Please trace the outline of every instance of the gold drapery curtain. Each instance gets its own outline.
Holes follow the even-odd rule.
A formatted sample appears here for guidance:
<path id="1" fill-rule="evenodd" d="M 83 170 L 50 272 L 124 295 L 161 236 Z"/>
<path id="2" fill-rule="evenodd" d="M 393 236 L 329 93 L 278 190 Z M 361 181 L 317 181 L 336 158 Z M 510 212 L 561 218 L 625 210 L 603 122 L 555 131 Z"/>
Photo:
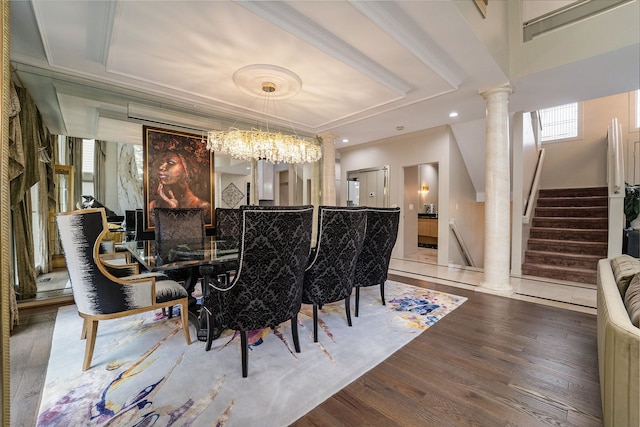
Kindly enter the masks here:
<path id="1" fill-rule="evenodd" d="M 18 116 L 19 121 L 15 127 L 14 139 L 10 146 L 10 170 L 12 174 L 10 185 L 10 194 L 15 245 L 15 251 L 17 267 L 18 285 L 16 292 L 17 300 L 35 297 L 37 290 L 36 280 L 37 274 L 34 263 L 30 189 L 40 180 L 39 157 L 39 148 L 48 146 L 49 136 L 38 111 L 26 89 L 16 87 L 20 108 Z"/>

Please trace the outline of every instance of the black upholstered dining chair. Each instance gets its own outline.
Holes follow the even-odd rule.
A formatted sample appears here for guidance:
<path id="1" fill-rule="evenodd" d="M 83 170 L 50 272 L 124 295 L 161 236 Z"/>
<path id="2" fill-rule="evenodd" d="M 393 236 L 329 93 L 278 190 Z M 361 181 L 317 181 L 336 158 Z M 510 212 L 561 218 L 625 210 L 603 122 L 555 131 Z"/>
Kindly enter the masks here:
<path id="1" fill-rule="evenodd" d="M 237 248 L 239 245 L 241 234 L 241 222 L 240 209 L 224 208 L 215 208 L 215 232 L 216 240 L 221 240 L 230 247 Z M 237 269 L 237 264 L 228 264 L 228 269 L 219 275 L 219 279 L 223 279 L 228 282 L 232 279 Z"/>
<path id="2" fill-rule="evenodd" d="M 163 262 L 170 262 L 175 249 L 180 244 L 191 246 L 192 248 L 203 247 L 206 234 L 204 212 L 201 208 L 154 208 L 155 226 L 154 231 L 157 256 L 163 259 Z M 197 267 L 165 271 L 164 273 L 172 279 L 182 283 L 189 293 L 193 292 L 200 275 Z M 172 317 L 172 308 L 169 308 L 169 317 Z M 204 341 L 204 336 L 198 338 Z"/>
<path id="3" fill-rule="evenodd" d="M 372 208 L 367 208 L 367 230 L 362 250 L 356 262 L 354 285 L 356 290 L 355 317 L 359 316 L 359 292 L 361 287 L 380 285 L 381 304 L 385 306 L 384 287 L 388 272 L 391 254 L 397 238 L 400 214 L 400 208 Z"/>
<path id="4" fill-rule="evenodd" d="M 101 241 L 108 231 L 106 216 L 103 208 L 91 208 L 59 214 L 56 218 L 75 303 L 79 314 L 84 320 L 81 338 L 86 340 L 83 370 L 90 369 L 98 328 L 98 321 L 112 319 L 173 306 L 179 304 L 181 308 L 181 322 L 187 344 L 191 343 L 188 324 L 188 307 L 187 292 L 180 284 L 161 275 L 149 274 L 135 274 L 138 270 L 137 264 L 104 266 L 100 252 Z M 112 273 L 115 268 L 134 274 L 122 278 Z"/>
<path id="5" fill-rule="evenodd" d="M 155 220 L 155 235 L 156 243 L 160 243 L 163 241 L 204 241 L 205 235 L 205 221 L 203 209 L 197 208 L 153 208 Z"/>
<path id="6" fill-rule="evenodd" d="M 344 300 L 347 322 L 351 327 L 350 298 L 354 282 L 354 275 L 357 258 L 362 248 L 365 235 L 367 213 L 364 208 L 346 207 L 320 206 L 318 212 L 318 237 L 316 246 L 311 255 L 309 264 L 305 270 L 302 301 L 307 304 L 313 304 L 314 342 L 318 342 L 318 310 L 325 304 Z"/>
<path id="7" fill-rule="evenodd" d="M 206 349 L 210 350 L 214 328 L 222 327 L 241 332 L 242 376 L 248 377 L 248 350 L 247 331 L 269 327 L 273 328 L 290 319 L 295 351 L 300 352 L 297 325 L 297 318 L 301 305 L 303 276 L 310 250 L 313 215 L 313 206 L 286 207 L 242 206 L 240 210 L 242 226 L 238 270 L 233 280 L 228 285 L 219 281 L 214 277 L 204 304 L 207 314 L 209 332 Z"/>

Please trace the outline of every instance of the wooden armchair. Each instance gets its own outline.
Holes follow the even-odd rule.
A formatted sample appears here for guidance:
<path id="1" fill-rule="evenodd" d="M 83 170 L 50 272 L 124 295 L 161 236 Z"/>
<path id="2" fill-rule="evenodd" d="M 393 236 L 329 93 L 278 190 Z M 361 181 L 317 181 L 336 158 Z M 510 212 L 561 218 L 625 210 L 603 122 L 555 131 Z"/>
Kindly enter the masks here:
<path id="1" fill-rule="evenodd" d="M 84 320 L 81 339 L 86 339 L 86 343 L 83 370 L 89 369 L 95 345 L 99 321 L 127 316 L 173 306 L 177 304 L 181 304 L 181 322 L 187 344 L 191 343 L 188 324 L 188 311 L 187 292 L 180 284 L 161 275 L 149 274 L 137 274 L 138 266 L 134 264 L 112 265 L 105 264 L 100 253 L 101 239 L 107 234 L 107 223 L 104 208 L 85 209 L 64 213 L 56 217 L 74 298 L 79 314 Z M 124 276 L 119 278 L 118 270 Z"/>

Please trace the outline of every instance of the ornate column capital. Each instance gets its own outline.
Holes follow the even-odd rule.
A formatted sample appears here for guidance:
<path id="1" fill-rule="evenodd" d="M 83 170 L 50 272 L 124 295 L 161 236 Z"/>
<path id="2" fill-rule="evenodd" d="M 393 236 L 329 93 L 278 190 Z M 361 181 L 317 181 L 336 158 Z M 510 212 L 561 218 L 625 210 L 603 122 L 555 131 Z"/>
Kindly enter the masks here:
<path id="1" fill-rule="evenodd" d="M 513 93 L 514 93 L 514 89 L 512 85 L 508 82 L 500 85 L 484 88 L 479 89 L 478 92 L 487 102 L 498 95 L 506 95 L 507 97 Z"/>

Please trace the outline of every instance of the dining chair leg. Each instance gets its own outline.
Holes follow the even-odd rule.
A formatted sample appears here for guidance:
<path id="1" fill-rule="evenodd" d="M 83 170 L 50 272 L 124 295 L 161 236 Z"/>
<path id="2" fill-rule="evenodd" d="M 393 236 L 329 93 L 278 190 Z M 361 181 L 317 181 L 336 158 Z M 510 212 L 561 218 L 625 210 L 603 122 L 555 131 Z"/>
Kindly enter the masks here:
<path id="1" fill-rule="evenodd" d="M 87 334 L 86 339 L 85 352 L 82 371 L 85 371 L 89 369 L 91 365 L 91 362 L 96 340 L 97 333 L 98 327 L 98 320 L 87 319 Z"/>
<path id="2" fill-rule="evenodd" d="M 188 299 L 185 298 L 180 304 L 181 306 L 181 313 L 182 326 L 187 345 L 191 345 L 191 341 L 189 327 L 189 322 Z"/>
<path id="3" fill-rule="evenodd" d="M 380 285 L 380 292 L 382 303 L 382 305 L 387 305 L 385 304 L 384 287 L 384 283 L 383 281 Z"/>
<path id="4" fill-rule="evenodd" d="M 300 353 L 300 348 L 298 330 L 298 326 L 297 313 L 291 320 L 291 327 L 294 345 L 294 346 L 296 353 Z"/>
<path id="5" fill-rule="evenodd" d="M 351 315 L 350 308 L 350 295 L 345 298 L 345 309 L 348 325 L 350 328 L 352 325 Z"/>
<path id="6" fill-rule="evenodd" d="M 242 365 L 242 377 L 245 378 L 248 376 L 248 348 L 247 331 L 243 330 L 241 332 L 240 330 L 241 342 Z"/>
<path id="7" fill-rule="evenodd" d="M 314 342 L 318 342 L 318 328 L 317 323 L 318 309 L 317 304 L 313 303 L 313 320 L 314 324 L 313 326 L 314 338 Z"/>
<path id="8" fill-rule="evenodd" d="M 359 303 L 360 291 L 360 287 L 356 287 L 355 290 L 355 317 L 358 317 L 359 313 Z"/>
<path id="9" fill-rule="evenodd" d="M 203 307 L 200 309 L 205 311 L 206 320 L 207 336 L 205 351 L 209 351 L 211 348 L 212 343 L 213 339 L 213 331 L 214 327 L 213 316 Z"/>
<path id="10" fill-rule="evenodd" d="M 88 324 L 89 320 L 87 318 L 83 318 L 83 324 L 82 328 L 81 335 L 80 339 L 82 340 L 86 339 L 87 335 Z"/>

